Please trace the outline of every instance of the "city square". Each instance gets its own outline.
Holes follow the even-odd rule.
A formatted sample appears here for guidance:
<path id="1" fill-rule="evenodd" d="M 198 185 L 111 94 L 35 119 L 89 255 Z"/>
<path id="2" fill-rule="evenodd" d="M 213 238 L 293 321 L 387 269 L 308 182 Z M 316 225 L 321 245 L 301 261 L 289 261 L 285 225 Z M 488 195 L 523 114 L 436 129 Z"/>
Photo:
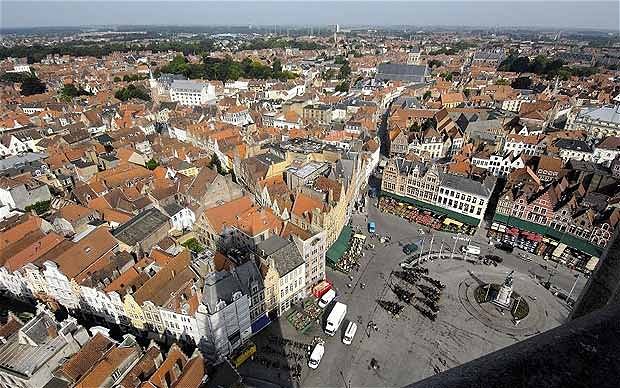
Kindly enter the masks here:
<path id="1" fill-rule="evenodd" d="M 368 204 L 368 219 L 375 221 L 378 236 L 390 236 L 391 242 L 383 243 L 375 236 L 368 236 L 365 243 L 374 245 L 374 249 L 365 250 L 357 271 L 353 270 L 349 275 L 331 270 L 328 275 L 338 293 L 336 300 L 346 304 L 348 311 L 341 330 L 345 328 L 348 320 L 358 323 L 357 333 L 352 345 L 343 345 L 340 334 L 329 338 L 317 324 L 304 334 L 297 333 L 286 320 L 281 318 L 256 337 L 257 345 L 275 335 L 294 341 L 310 344 L 316 336 L 326 340 L 326 352 L 317 370 L 310 370 L 303 360 L 301 379 L 292 378 L 288 372 L 255 364 L 251 360 L 239 370 L 252 381 L 309 386 L 402 386 L 471 360 L 562 324 L 569 313 L 567 305 L 541 285 L 538 279 L 543 278 L 545 273 L 537 270 L 533 273 L 521 260 L 502 251 L 504 261 L 496 266 L 463 260 L 457 251 L 454 258 L 428 260 L 420 265 L 428 270 L 429 276 L 440 281 L 446 286 L 442 293 L 436 321 L 429 320 L 411 305 L 407 305 L 397 318 L 377 304 L 378 300 L 399 301 L 391 288 L 396 284 L 420 293 L 395 276 L 405 258 L 403 245 L 426 238 L 428 247 L 428 234 L 419 235 L 420 226 L 392 215 L 380 213 L 374 204 Z M 531 308 L 529 316 L 516 325 L 498 312 L 495 316 L 484 312 L 472 296 L 468 300 L 467 289 L 488 283 L 502 283 L 514 269 L 514 290 L 527 299 Z M 563 279 L 562 287 L 571 287 L 570 280 L 574 278 L 568 269 L 560 268 L 554 279 Z M 353 229 L 365 230 L 367 222 L 365 213 L 353 214 Z M 438 251 L 442 240 L 452 249 L 454 242 L 449 233 L 443 233 L 441 237 L 437 236 L 433 251 Z M 377 361 L 379 369 L 372 369 L 370 365 L 372 358 Z M 261 380 L 252 380 L 255 375 Z M 514 262 L 516 268 L 509 267 Z"/>

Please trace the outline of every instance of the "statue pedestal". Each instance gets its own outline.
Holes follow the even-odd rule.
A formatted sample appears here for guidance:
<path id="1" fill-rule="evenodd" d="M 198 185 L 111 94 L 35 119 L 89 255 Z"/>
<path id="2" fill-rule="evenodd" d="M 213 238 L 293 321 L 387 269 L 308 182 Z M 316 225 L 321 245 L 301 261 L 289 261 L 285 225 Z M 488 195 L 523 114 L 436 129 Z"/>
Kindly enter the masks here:
<path id="1" fill-rule="evenodd" d="M 493 303 L 500 307 L 506 309 L 510 308 L 511 304 L 511 300 L 510 298 L 513 291 L 512 286 L 504 285 L 506 284 L 502 285 L 496 297 L 494 298 Z"/>

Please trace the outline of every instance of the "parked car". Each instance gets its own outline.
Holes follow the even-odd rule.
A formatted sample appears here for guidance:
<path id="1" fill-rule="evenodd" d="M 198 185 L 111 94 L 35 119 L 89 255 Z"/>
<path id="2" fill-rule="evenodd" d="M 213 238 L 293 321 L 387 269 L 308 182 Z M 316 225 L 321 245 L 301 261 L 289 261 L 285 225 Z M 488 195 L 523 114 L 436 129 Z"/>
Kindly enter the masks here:
<path id="1" fill-rule="evenodd" d="M 505 243 L 500 243 L 502 244 L 497 244 L 496 247 L 501 250 L 505 251 L 509 253 L 512 253 L 514 249 L 512 245 Z"/>
<path id="2" fill-rule="evenodd" d="M 315 346 L 310 356 L 310 358 L 308 362 L 308 366 L 312 369 L 317 369 L 325 351 L 324 342 L 320 340 Z"/>
<path id="3" fill-rule="evenodd" d="M 408 255 L 414 253 L 416 250 L 417 252 L 418 247 L 417 245 L 413 243 L 409 243 L 403 247 L 403 252 Z"/>
<path id="4" fill-rule="evenodd" d="M 496 255 L 486 255 L 485 258 L 493 261 L 497 263 L 501 263 L 503 260 L 502 258 Z"/>
<path id="5" fill-rule="evenodd" d="M 334 299 L 336 295 L 336 293 L 333 289 L 329 289 L 320 299 L 319 298 L 318 305 L 320 308 L 324 308 L 331 303 Z"/>
<path id="6" fill-rule="evenodd" d="M 342 339 L 342 342 L 347 345 L 350 345 L 356 333 L 357 329 L 357 324 L 354 322 L 349 322 L 349 323 Z"/>

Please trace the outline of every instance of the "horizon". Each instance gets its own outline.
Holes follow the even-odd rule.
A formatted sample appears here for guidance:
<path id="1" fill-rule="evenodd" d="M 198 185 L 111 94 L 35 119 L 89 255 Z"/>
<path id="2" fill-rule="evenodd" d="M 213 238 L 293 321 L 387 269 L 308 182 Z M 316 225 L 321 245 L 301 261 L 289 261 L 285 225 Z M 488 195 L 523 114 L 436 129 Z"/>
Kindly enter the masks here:
<path id="1" fill-rule="evenodd" d="M 620 31 L 620 3 L 609 1 L 585 1 L 581 2 L 561 1 L 542 2 L 534 1 L 440 1 L 436 2 L 422 1 L 405 2 L 393 1 L 273 1 L 269 2 L 251 1 L 209 1 L 205 2 L 185 1 L 96 1 L 92 2 L 74 1 L 2 1 L 1 8 L 0 30 L 12 30 L 46 28 L 87 28 L 113 26 L 173 27 L 240 26 L 268 27 L 274 25 L 295 27 L 340 25 L 345 26 L 441 28 L 520 28 L 555 30 L 559 29 L 609 31 L 616 33 Z"/>

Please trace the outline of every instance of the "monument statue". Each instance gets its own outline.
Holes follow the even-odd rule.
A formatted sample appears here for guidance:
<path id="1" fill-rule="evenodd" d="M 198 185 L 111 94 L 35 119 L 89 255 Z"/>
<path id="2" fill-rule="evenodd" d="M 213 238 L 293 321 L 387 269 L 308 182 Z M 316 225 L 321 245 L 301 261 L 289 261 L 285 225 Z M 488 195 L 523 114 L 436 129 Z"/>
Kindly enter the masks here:
<path id="1" fill-rule="evenodd" d="M 504 286 L 508 287 L 512 287 L 513 283 L 513 276 L 514 270 L 512 270 L 507 276 L 504 282 Z"/>
<path id="2" fill-rule="evenodd" d="M 510 308 L 511 302 L 511 297 L 513 290 L 513 277 L 514 269 L 507 276 L 504 282 L 493 301 L 493 303 L 501 307 L 502 308 L 506 309 Z"/>

